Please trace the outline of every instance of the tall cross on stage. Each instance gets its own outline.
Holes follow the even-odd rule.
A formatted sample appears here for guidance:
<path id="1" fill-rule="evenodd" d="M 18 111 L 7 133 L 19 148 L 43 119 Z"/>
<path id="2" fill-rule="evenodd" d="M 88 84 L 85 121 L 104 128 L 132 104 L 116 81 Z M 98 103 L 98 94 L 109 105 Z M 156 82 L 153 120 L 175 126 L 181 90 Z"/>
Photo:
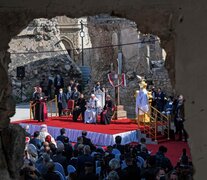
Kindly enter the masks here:
<path id="1" fill-rule="evenodd" d="M 120 104 L 120 86 L 124 87 L 126 86 L 125 75 L 126 74 L 122 73 L 122 53 L 120 50 L 118 53 L 117 65 L 118 63 L 117 72 L 116 74 L 114 70 L 113 72 L 112 65 L 114 64 L 111 64 L 111 70 L 112 72 L 108 74 L 108 78 L 110 83 L 115 89 L 115 102 L 116 106 L 115 119 L 126 118 L 126 111 L 124 111 L 124 107 L 121 105 Z"/>

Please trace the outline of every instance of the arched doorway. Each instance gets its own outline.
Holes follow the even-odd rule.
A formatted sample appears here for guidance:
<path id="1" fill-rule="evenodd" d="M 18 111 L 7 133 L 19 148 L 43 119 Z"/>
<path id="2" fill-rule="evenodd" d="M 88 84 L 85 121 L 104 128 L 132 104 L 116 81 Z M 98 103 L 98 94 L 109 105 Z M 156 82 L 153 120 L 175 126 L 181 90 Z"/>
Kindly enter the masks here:
<path id="1" fill-rule="evenodd" d="M 61 37 L 61 40 L 65 47 L 70 57 L 74 60 L 75 60 L 74 50 L 75 52 L 74 47 L 74 46 L 72 42 L 71 43 L 71 39 L 70 41 L 67 37 Z"/>

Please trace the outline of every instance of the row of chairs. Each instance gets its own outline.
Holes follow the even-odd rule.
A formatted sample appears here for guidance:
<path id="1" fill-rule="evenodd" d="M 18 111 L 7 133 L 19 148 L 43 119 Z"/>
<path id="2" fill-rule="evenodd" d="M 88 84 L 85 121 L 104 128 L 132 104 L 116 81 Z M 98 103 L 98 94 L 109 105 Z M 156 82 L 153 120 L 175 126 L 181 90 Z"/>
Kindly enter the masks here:
<path id="1" fill-rule="evenodd" d="M 61 180 L 66 180 L 66 178 L 63 166 L 59 163 L 57 162 L 53 163 L 55 164 L 55 173 L 58 174 Z M 68 165 L 67 168 L 68 176 L 68 180 L 69 178 L 71 173 L 72 173 L 76 172 L 76 168 L 74 166 L 70 165 Z M 96 165 L 96 173 L 99 177 L 101 174 L 101 167 L 100 167 Z M 97 165 L 97 162 L 96 163 Z"/>
<path id="2" fill-rule="evenodd" d="M 66 180 L 66 178 L 63 166 L 59 163 L 57 162 L 53 163 L 55 164 L 55 171 L 59 176 L 61 180 Z M 70 177 L 70 174 L 76 172 L 76 168 L 74 166 L 70 165 L 67 166 L 68 177 Z"/>

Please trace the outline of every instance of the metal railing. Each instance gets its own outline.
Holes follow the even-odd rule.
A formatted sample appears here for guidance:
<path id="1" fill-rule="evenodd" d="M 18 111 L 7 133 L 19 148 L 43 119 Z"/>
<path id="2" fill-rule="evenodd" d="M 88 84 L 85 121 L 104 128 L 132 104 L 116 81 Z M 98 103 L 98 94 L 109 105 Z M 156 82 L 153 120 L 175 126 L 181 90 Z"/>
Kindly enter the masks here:
<path id="1" fill-rule="evenodd" d="M 55 102 L 55 106 L 56 112 L 55 110 L 56 117 L 58 113 L 58 108 L 57 95 L 55 95 L 55 98 L 47 102 L 47 107 L 50 107 L 49 110 L 48 114 L 49 112 L 51 119 L 53 115 L 52 107 L 54 101 Z M 33 116 L 33 120 L 35 116 L 36 106 L 35 108 L 36 104 L 37 103 L 33 103 L 33 101 L 30 101 L 30 119 L 31 121 Z"/>
<path id="2" fill-rule="evenodd" d="M 47 102 L 48 106 L 49 108 L 50 106 L 49 111 L 49 112 L 51 119 L 53 116 L 53 111 L 52 106 L 54 101 L 55 103 L 55 114 L 57 117 L 58 111 L 58 106 L 57 95 L 55 95 L 55 98 Z"/>
<path id="3" fill-rule="evenodd" d="M 155 107 L 151 106 L 150 105 L 150 110 L 151 116 L 156 117 L 157 121 L 157 126 L 161 128 L 161 131 L 162 135 L 165 135 L 169 141 L 170 137 L 169 139 L 170 129 L 170 118 L 162 113 L 163 112 L 158 111 Z"/>
<path id="4" fill-rule="evenodd" d="M 169 141 L 170 126 L 170 122 L 168 117 L 163 114 L 155 108 L 152 106 L 150 106 L 150 111 L 148 112 L 144 112 L 142 109 L 138 108 L 138 112 L 142 111 L 141 112 L 142 115 L 138 115 L 137 119 L 137 123 L 140 128 L 142 125 L 145 134 L 148 134 L 150 138 L 154 139 L 154 141 L 157 141 L 157 137 L 158 131 L 161 131 L 157 128 L 161 128 L 161 130 L 162 135 L 165 135 Z"/>
<path id="5" fill-rule="evenodd" d="M 34 120 L 35 115 L 35 111 L 36 107 L 35 109 L 36 103 L 33 103 L 33 101 L 30 101 L 30 120 L 32 120 L 32 116 Z"/>

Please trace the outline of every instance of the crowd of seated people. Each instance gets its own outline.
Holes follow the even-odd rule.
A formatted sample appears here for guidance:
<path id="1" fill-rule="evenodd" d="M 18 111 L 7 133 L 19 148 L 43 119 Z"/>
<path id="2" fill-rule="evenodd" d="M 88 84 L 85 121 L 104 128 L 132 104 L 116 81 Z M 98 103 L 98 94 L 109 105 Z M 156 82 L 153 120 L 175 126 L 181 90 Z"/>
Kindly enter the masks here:
<path id="1" fill-rule="evenodd" d="M 67 137 L 65 129 L 60 129 L 60 135 L 54 138 L 47 132 L 45 139 L 40 139 L 41 128 L 40 131 L 36 131 L 33 136 L 30 136 L 30 141 L 26 141 L 24 160 L 24 164 L 21 169 L 20 176 L 26 180 L 60 180 L 64 179 L 81 180 L 85 179 L 92 180 L 130 180 L 134 179 L 151 180 L 192 180 L 192 165 L 184 148 L 180 159 L 174 168 L 170 160 L 166 155 L 167 149 L 165 146 L 160 146 L 158 152 L 153 155 L 148 151 L 143 138 L 141 144 L 129 144 L 123 145 L 121 136 L 116 136 L 114 145 L 105 148 L 96 146 L 92 143 L 91 139 L 87 137 L 87 132 L 83 131 L 81 136 L 77 137 L 77 141 L 75 144 L 70 142 L 68 137 Z M 51 141 L 55 138 L 55 142 Z"/>

